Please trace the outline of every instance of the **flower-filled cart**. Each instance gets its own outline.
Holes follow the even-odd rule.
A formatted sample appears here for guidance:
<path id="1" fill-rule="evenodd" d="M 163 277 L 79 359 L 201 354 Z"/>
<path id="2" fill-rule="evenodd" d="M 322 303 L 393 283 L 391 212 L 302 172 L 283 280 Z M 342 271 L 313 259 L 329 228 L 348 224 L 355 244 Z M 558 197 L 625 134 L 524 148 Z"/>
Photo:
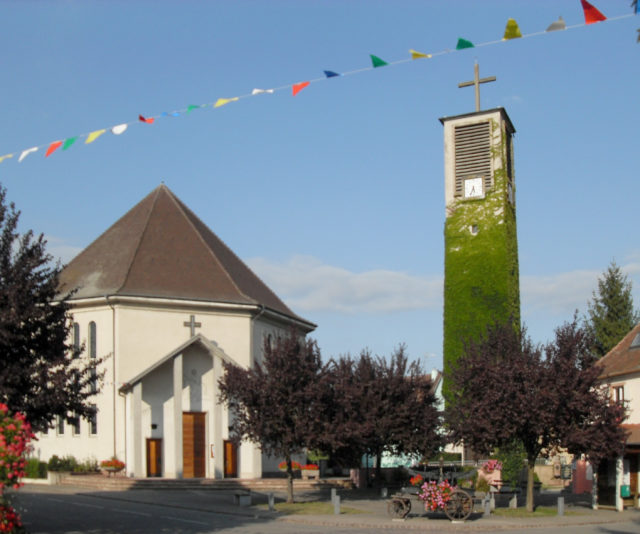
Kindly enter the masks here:
<path id="1" fill-rule="evenodd" d="M 410 513 L 412 500 L 419 499 L 427 512 L 442 510 L 451 521 L 463 521 L 467 519 L 473 510 L 473 499 L 467 492 L 454 485 L 452 485 L 446 480 L 440 482 L 428 481 L 423 481 L 421 475 L 411 478 L 412 487 L 403 487 L 401 492 L 393 495 L 387 505 L 387 511 L 390 516 L 396 518 L 404 518 Z"/>

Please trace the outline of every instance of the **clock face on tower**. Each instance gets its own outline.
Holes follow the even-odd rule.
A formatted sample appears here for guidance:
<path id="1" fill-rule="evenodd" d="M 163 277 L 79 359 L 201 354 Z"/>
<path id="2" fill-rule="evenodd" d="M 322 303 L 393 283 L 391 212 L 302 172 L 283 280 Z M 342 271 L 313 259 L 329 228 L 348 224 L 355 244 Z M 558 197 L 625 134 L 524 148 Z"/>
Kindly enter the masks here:
<path id="1" fill-rule="evenodd" d="M 477 198 L 484 198 L 484 182 L 483 177 L 474 177 L 465 179 L 464 184 L 464 198 L 470 199 Z"/>

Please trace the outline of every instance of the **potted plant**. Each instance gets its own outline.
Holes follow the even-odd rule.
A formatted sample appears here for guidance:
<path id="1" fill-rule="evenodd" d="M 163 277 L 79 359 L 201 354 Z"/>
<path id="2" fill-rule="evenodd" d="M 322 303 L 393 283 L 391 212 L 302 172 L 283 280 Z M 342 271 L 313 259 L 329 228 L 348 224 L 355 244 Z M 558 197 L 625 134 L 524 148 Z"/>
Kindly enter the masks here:
<path id="1" fill-rule="evenodd" d="M 126 464 L 116 458 L 118 457 L 114 456 L 110 459 L 101 461 L 100 466 L 103 472 L 110 476 L 123 470 Z"/>

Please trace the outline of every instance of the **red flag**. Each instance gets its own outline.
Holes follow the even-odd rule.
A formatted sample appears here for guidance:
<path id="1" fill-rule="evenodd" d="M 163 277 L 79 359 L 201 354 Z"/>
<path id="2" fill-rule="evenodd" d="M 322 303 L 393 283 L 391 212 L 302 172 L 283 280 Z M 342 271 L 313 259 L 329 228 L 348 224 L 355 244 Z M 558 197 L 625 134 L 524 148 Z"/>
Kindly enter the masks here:
<path id="1" fill-rule="evenodd" d="M 48 157 L 50 155 L 61 146 L 63 142 L 61 141 L 56 141 L 52 143 L 51 143 L 48 148 L 45 154 L 45 157 Z"/>
<path id="2" fill-rule="evenodd" d="M 590 24 L 606 20 L 606 17 L 595 7 L 585 0 L 580 0 L 584 11 L 585 20 L 585 24 Z"/>
<path id="3" fill-rule="evenodd" d="M 309 85 L 310 85 L 310 81 L 304 81 L 306 82 L 301 82 L 293 85 L 292 88 L 292 92 L 293 96 L 294 96 Z"/>
<path id="4" fill-rule="evenodd" d="M 151 124 L 153 123 L 155 119 L 153 118 L 146 118 L 141 115 L 139 115 L 139 120 L 146 123 Z"/>

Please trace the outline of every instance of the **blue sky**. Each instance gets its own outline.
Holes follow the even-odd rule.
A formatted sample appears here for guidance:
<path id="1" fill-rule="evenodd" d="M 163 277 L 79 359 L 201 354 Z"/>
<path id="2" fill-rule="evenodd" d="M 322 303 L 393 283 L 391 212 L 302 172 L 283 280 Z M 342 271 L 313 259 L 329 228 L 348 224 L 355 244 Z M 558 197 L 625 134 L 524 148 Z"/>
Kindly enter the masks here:
<path id="1" fill-rule="evenodd" d="M 583 314 L 598 277 L 614 257 L 634 283 L 634 300 L 640 305 L 640 245 L 637 234 L 640 107 L 638 103 L 640 44 L 635 44 L 640 18 L 631 16 L 630 0 L 592 1 L 611 21 L 585 26 L 580 0 L 282 1 L 0 1 L 1 32 L 0 89 L 0 155 L 15 154 L 0 164 L 0 182 L 21 211 L 21 225 L 47 235 L 50 251 L 67 261 L 163 181 L 298 313 L 319 325 L 314 335 L 326 357 L 368 348 L 384 356 L 404 341 L 412 358 L 422 358 L 428 368 L 441 366 L 444 196 L 442 127 L 438 118 L 474 111 L 473 91 L 456 85 L 472 78 L 474 61 L 479 61 L 481 76 L 497 75 L 497 82 L 482 86 L 482 108 L 505 107 L 515 126 L 516 195 L 523 319 L 535 341 L 548 341 L 557 327 L 578 309 Z M 460 36 L 476 44 L 500 41 L 508 18 L 516 19 L 524 35 L 541 32 L 561 14 L 569 29 L 455 52 Z M 43 157 L 49 143 L 123 123 L 132 123 L 122 135 L 105 134 L 89 145 L 81 138 L 67 150 Z M 236 96 L 244 97 L 216 109 L 212 105 L 172 118 L 159 114 Z M 293 98 L 290 85 L 307 80 L 317 80 Z M 409 48 L 437 56 L 408 62 Z M 371 69 L 370 53 L 393 65 Z M 18 164 L 19 152 L 34 146 L 42 147 Z M 352 74 L 324 80 L 323 69 Z M 254 88 L 278 88 L 273 94 L 249 95 Z M 158 118 L 154 124 L 136 123 L 138 115 Z"/>

